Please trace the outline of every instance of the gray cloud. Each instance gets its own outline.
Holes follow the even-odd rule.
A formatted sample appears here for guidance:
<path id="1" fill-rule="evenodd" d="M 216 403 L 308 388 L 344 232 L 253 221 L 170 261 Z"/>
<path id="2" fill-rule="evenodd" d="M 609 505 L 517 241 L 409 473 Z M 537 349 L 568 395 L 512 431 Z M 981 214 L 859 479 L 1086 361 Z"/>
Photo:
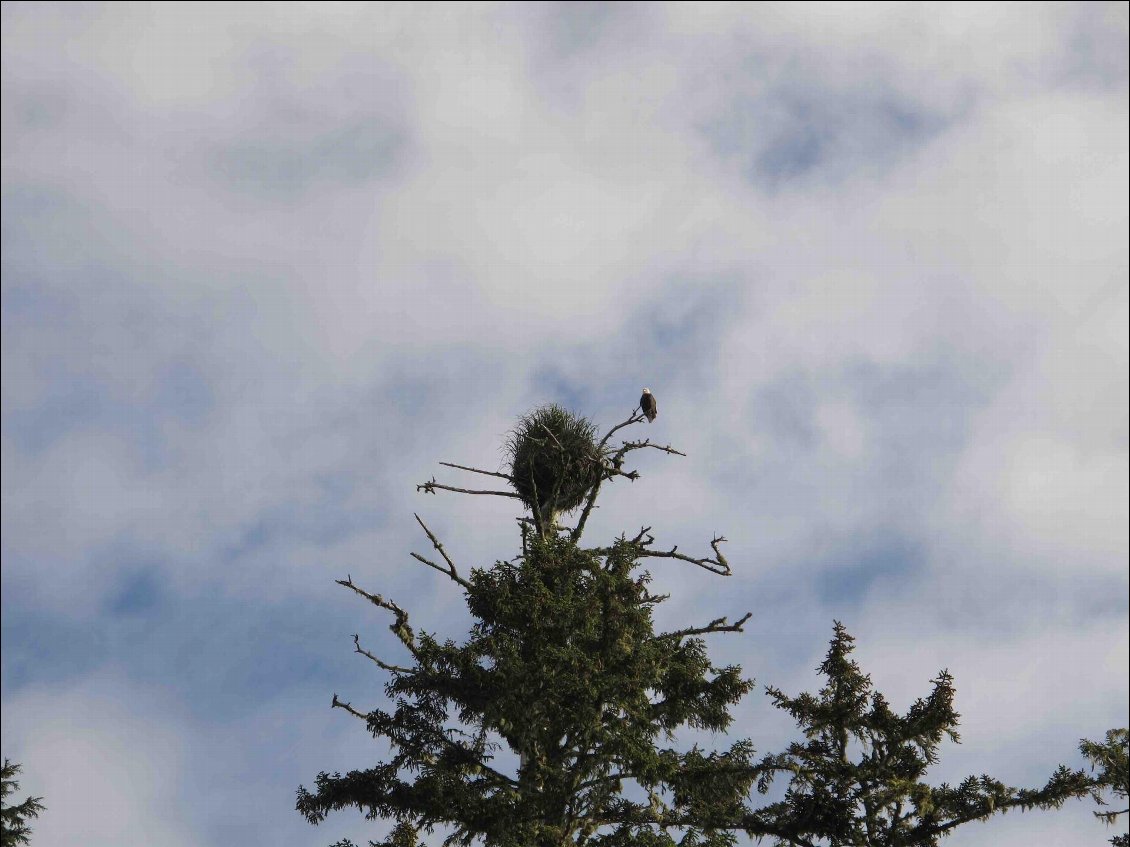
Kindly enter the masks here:
<path id="1" fill-rule="evenodd" d="M 796 187 L 798 178 L 844 179 L 850 176 L 880 173 L 917 146 L 944 131 L 952 116 L 932 111 L 901 93 L 887 90 L 880 79 L 863 86 L 850 85 L 846 91 L 825 87 L 825 80 L 806 80 L 802 66 L 788 64 L 767 81 L 751 75 L 748 84 L 757 94 L 739 94 L 713 123 L 706 124 L 702 129 L 719 156 L 737 161 L 738 167 L 749 179 L 767 190 Z"/>
<path id="2" fill-rule="evenodd" d="M 252 64 L 254 80 L 234 121 L 210 122 L 211 139 L 201 140 L 213 152 L 201 163 L 219 183 L 237 191 L 261 195 L 265 201 L 295 201 L 314 188 L 363 187 L 378 179 L 392 177 L 409 164 L 409 129 L 406 116 L 407 82 L 376 57 L 353 54 L 315 80 L 296 76 L 294 48 L 265 48 Z"/>
<path id="3" fill-rule="evenodd" d="M 359 121 L 341 129 L 307 138 L 295 138 L 293 129 L 284 125 L 277 127 L 261 142 L 240 141 L 217 151 L 213 171 L 235 189 L 265 194 L 269 197 L 298 195 L 321 182 L 344 184 L 364 183 L 393 168 L 400 141 L 395 130 L 388 128 L 380 118 Z"/>

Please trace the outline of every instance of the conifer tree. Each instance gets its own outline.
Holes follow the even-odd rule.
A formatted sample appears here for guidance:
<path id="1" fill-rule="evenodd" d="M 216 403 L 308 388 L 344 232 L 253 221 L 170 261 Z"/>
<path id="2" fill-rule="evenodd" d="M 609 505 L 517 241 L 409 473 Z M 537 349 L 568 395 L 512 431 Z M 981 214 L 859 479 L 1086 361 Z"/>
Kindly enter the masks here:
<path id="1" fill-rule="evenodd" d="M 773 834 L 777 845 L 848 847 L 928 847 L 960 825 L 1012 809 L 1057 808 L 1068 799 L 1085 795 L 1093 784 L 1085 773 L 1060 766 L 1042 789 L 1016 789 L 986 775 L 968 777 L 958 785 L 932 786 L 925 781 L 927 769 L 938 761 L 938 747 L 943 740 L 960 741 L 952 677 L 944 670 L 934 679 L 931 694 L 914 702 L 905 715 L 896 714 L 851 657 L 855 640 L 838 621 L 828 651 L 819 671 L 827 680 L 817 696 L 806 693 L 792 698 L 772 686 L 766 690 L 776 706 L 790 713 L 803 731 L 805 740 L 792 743 L 784 753 L 766 757 L 761 764 L 760 789 L 765 791 L 775 774 L 787 775 L 788 787 L 784 799 L 749 814 L 745 830 L 754 835 Z"/>
<path id="2" fill-rule="evenodd" d="M 1116 825 L 1119 815 L 1130 814 L 1130 808 L 1126 808 L 1130 789 L 1130 731 L 1126 728 L 1108 730 L 1104 742 L 1094 742 L 1084 739 L 1080 745 L 1080 751 L 1090 762 L 1095 775 L 1092 796 L 1099 805 L 1105 806 L 1109 803 L 1104 795 L 1109 791 L 1113 796 L 1113 808 L 1106 811 L 1095 811 L 1095 815 L 1109 825 Z M 1118 847 L 1130 847 L 1130 832 L 1111 837 L 1110 843 Z"/>
<path id="3" fill-rule="evenodd" d="M 639 566 L 647 558 L 667 558 L 726 577 L 731 571 L 715 537 L 710 557 L 658 549 L 648 527 L 600 547 L 582 547 L 582 534 L 603 485 L 616 478 L 638 479 L 639 472 L 623 470 L 628 455 L 649 448 L 680 456 L 679 451 L 644 440 L 610 443 L 617 432 L 644 419 L 635 413 L 597 441 L 595 428 L 586 420 L 551 405 L 522 418 L 511 439 L 509 474 L 443 463 L 450 467 L 506 480 L 508 490 L 470 490 L 428 481 L 418 489 L 494 495 L 519 499 L 528 512 L 520 521 L 523 550 L 516 558 L 462 575 L 441 541 L 417 518 L 442 563 L 413 552 L 415 560 L 444 574 L 463 591 L 476 624 L 462 645 L 414 630 L 403 607 L 346 579 L 339 583 L 393 616 L 390 627 L 411 659 L 402 665 L 376 657 L 354 636 L 355 649 L 391 676 L 386 688 L 392 708 L 357 708 L 334 695 L 332 704 L 364 722 L 371 735 L 391 741 L 392 757 L 375 767 L 345 774 L 318 774 L 314 791 L 299 788 L 297 806 L 312 824 L 347 806 L 397 823 L 384 845 L 407 847 L 438 826 L 447 833 L 444 844 L 482 843 L 499 847 L 730 845 L 755 776 L 749 742 L 739 740 L 724 751 L 676 750 L 672 735 L 683 726 L 722 732 L 731 722 L 730 709 L 752 686 L 737 667 L 713 667 L 701 636 L 741 630 L 749 615 L 730 625 L 725 617 L 670 632 L 655 632 L 651 610 L 666 598 L 648 591 L 649 577 Z M 581 510 L 574 526 L 559 525 L 562 515 Z"/>
<path id="4" fill-rule="evenodd" d="M 18 805 L 8 807 L 3 800 L 19 790 L 19 783 L 15 778 L 21 769 L 21 765 L 11 762 L 5 757 L 0 773 L 0 847 L 13 847 L 30 842 L 31 831 L 28 821 L 37 818 L 44 809 L 42 798 L 28 797 Z"/>

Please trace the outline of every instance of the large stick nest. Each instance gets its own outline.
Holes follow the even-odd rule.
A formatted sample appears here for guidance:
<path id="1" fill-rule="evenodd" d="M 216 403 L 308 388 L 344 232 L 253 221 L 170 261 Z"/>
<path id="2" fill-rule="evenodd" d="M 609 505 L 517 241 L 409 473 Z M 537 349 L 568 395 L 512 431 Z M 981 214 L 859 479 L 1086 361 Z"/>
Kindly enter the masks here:
<path id="1" fill-rule="evenodd" d="M 559 406 L 551 404 L 536 409 L 521 418 L 507 439 L 506 448 L 510 456 L 512 484 L 528 507 L 539 512 L 548 507 L 557 512 L 568 513 L 581 505 L 590 489 L 599 481 L 603 470 L 601 452 L 597 441 L 595 424 Z"/>

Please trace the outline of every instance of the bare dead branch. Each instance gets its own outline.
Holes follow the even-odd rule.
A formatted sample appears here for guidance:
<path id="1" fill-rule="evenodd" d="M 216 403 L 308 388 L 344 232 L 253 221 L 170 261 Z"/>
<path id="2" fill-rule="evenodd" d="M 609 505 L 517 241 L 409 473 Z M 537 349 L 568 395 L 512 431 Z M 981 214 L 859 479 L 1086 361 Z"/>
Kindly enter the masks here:
<path id="1" fill-rule="evenodd" d="M 633 482 L 640 478 L 639 472 L 634 470 L 626 473 L 615 466 L 605 462 L 603 465 L 605 478 L 611 478 L 615 476 L 621 476 L 627 478 Z"/>
<path id="2" fill-rule="evenodd" d="M 609 430 L 599 443 L 597 447 L 603 447 L 617 431 L 630 425 L 644 421 L 645 417 L 641 414 L 635 414 L 639 407 L 637 407 L 626 420 L 616 425 Z"/>
<path id="3" fill-rule="evenodd" d="M 638 405 L 627 419 L 612 427 L 604 436 L 598 444 L 598 455 L 590 458 L 601 465 L 601 477 L 591 488 L 586 499 L 584 508 L 576 526 L 571 532 L 570 537 L 573 542 L 579 541 L 599 495 L 602 481 L 622 476 L 633 482 L 640 478 L 638 470 L 622 471 L 623 460 L 626 454 L 634 450 L 649 447 L 671 454 L 685 456 L 684 454 L 669 445 L 664 446 L 652 444 L 649 439 L 633 442 L 624 442 L 620 448 L 614 451 L 606 450 L 605 447 L 614 434 L 621 429 L 646 419 L 644 415 L 635 413 L 639 410 Z"/>
<path id="4" fill-rule="evenodd" d="M 573 543 L 579 542 L 588 519 L 593 509 L 603 481 L 603 476 L 593 485 L 587 497 L 584 508 L 576 526 L 570 534 L 570 538 Z"/>
<path id="5" fill-rule="evenodd" d="M 705 557 L 698 558 L 679 553 L 677 545 L 673 547 L 668 551 L 661 551 L 651 550 L 641 543 L 639 555 L 642 557 L 663 558 L 670 558 L 696 565 L 718 575 L 729 576 L 732 572 L 728 562 L 717 546 L 727 539 L 721 537 L 716 537 L 710 543 L 715 553 L 715 558 Z"/>
<path id="6" fill-rule="evenodd" d="M 368 600 L 373 604 L 391 611 L 395 617 L 395 622 L 388 627 L 414 656 L 418 656 L 413 630 L 409 624 L 407 612 L 397 605 L 379 595 L 369 593 L 352 582 L 351 576 L 347 575 L 347 580 L 336 580 L 337 584 L 348 588 Z"/>
<path id="7" fill-rule="evenodd" d="M 462 578 L 450 568 L 445 568 L 415 552 L 411 552 L 410 555 L 419 562 L 444 574 L 465 588 L 470 589 L 471 584 Z"/>
<path id="8" fill-rule="evenodd" d="M 669 445 L 660 445 L 652 443 L 649 438 L 641 441 L 624 442 L 621 448 L 618 450 L 616 455 L 621 456 L 627 453 L 635 450 L 649 448 L 656 449 L 669 454 L 686 457 L 686 454 L 676 449 Z"/>
<path id="9" fill-rule="evenodd" d="M 558 526 L 556 522 L 556 518 L 558 514 L 557 506 L 560 493 L 564 480 L 564 476 L 556 476 L 548 503 L 544 504 L 547 514 L 542 516 L 543 520 L 543 526 L 547 534 L 551 532 L 556 532 Z"/>
<path id="10" fill-rule="evenodd" d="M 353 638 L 355 646 L 355 652 L 368 658 L 384 670 L 395 673 L 413 673 L 415 672 L 411 669 L 387 663 L 377 657 L 367 650 L 361 647 L 358 634 L 354 634 Z"/>
<path id="11" fill-rule="evenodd" d="M 541 511 L 541 501 L 535 477 L 531 472 L 530 479 L 530 484 L 532 488 L 533 498 L 533 503 L 529 504 L 533 522 L 536 531 L 539 537 L 545 538 L 547 534 Z"/>
<path id="12" fill-rule="evenodd" d="M 663 445 L 653 444 L 648 438 L 641 441 L 626 441 L 615 451 L 603 451 L 600 460 L 606 477 L 619 476 L 627 477 L 633 482 L 640 477 L 639 472 L 634 470 L 627 472 L 622 471 L 625 456 L 631 451 L 648 448 L 655 449 L 673 455 L 685 456 L 687 455 L 669 445 Z M 634 420 L 643 420 L 642 415 L 636 418 L 618 425 L 618 428 L 626 425 Z M 603 449 L 604 441 L 600 445 Z M 615 431 L 616 427 L 610 433 Z"/>
<path id="13" fill-rule="evenodd" d="M 618 476 L 627 478 L 634 483 L 640 476 L 638 471 L 625 472 L 621 470 L 623 455 L 618 453 L 610 457 L 603 453 L 599 456 L 592 457 L 592 461 L 598 462 L 601 466 L 602 473 L 587 495 L 585 505 L 578 523 L 571 533 L 571 540 L 575 543 L 580 540 L 589 517 L 594 508 L 603 481 Z M 601 443 L 601 447 L 610 435 L 619 427 L 629 425 L 635 418 L 631 418 L 609 432 Z"/>
<path id="14" fill-rule="evenodd" d="M 439 462 L 440 465 L 452 468 L 480 474 L 490 476 L 507 480 L 512 482 L 513 478 L 510 475 L 499 472 L 494 472 L 447 462 Z"/>
<path id="15" fill-rule="evenodd" d="M 732 572 L 728 561 L 718 546 L 726 541 L 725 537 L 717 536 L 710 542 L 715 554 L 714 558 L 706 557 L 694 557 L 678 552 L 678 546 L 673 546 L 669 551 L 662 551 L 649 549 L 655 539 L 650 533 L 651 527 L 643 527 L 629 543 L 637 548 L 638 557 L 663 558 L 669 558 L 690 563 L 716 574 L 728 577 Z M 597 553 L 606 554 L 611 552 L 610 548 L 601 548 Z"/>
<path id="16" fill-rule="evenodd" d="M 368 716 L 358 711 L 352 707 L 350 703 L 339 700 L 338 696 L 334 692 L 332 702 L 332 708 L 340 708 L 346 711 L 350 714 L 358 718 L 367 722 L 368 720 Z"/>
<path id="17" fill-rule="evenodd" d="M 434 494 L 439 490 L 451 491 L 456 493 L 489 495 L 507 497 L 521 499 L 520 495 L 514 492 L 491 490 L 474 490 L 466 489 L 440 484 L 433 477 L 430 481 L 417 485 L 417 491 Z"/>
<path id="18" fill-rule="evenodd" d="M 684 637 L 719 632 L 744 632 L 744 625 L 752 616 L 752 612 L 748 612 L 740 619 L 733 624 L 727 624 L 727 618 L 723 617 L 715 619 L 705 626 L 688 628 L 681 630 L 664 633 L 654 636 L 655 640 L 666 639 L 679 639 Z"/>
<path id="19" fill-rule="evenodd" d="M 439 540 L 424 523 L 417 513 L 413 515 L 424 531 L 435 548 L 446 562 L 448 567 L 444 568 L 415 552 L 411 553 L 412 557 L 424 564 L 448 576 L 454 581 L 467 589 L 471 588 L 470 584 L 458 574 L 456 567 L 454 563 Z"/>

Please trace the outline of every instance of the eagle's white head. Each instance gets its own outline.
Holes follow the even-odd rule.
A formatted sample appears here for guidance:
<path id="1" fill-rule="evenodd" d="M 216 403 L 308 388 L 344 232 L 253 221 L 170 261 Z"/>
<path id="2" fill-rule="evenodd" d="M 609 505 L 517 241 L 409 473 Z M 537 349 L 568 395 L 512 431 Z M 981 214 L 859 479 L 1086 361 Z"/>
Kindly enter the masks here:
<path id="1" fill-rule="evenodd" d="M 646 395 L 651 393 L 649 388 L 645 387 L 644 389 L 643 387 L 642 393 Z"/>

